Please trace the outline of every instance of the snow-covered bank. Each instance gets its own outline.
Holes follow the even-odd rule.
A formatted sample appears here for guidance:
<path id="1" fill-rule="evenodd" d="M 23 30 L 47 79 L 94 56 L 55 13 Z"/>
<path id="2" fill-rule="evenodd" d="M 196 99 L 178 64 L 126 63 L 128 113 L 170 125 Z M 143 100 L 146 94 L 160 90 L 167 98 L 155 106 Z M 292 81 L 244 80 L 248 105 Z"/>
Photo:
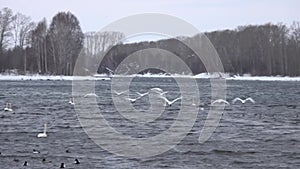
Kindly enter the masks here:
<path id="1" fill-rule="evenodd" d="M 0 81 L 14 81 L 31 80 L 44 80 L 57 81 L 61 81 L 82 80 L 111 80 L 108 78 L 97 78 L 90 76 L 63 76 L 45 75 L 0 75 Z"/>
<path id="2" fill-rule="evenodd" d="M 273 76 L 237 76 L 233 77 L 229 77 L 225 79 L 228 80 L 240 80 L 247 81 L 245 80 L 250 81 L 300 81 L 300 77 L 289 77 Z"/>
<path id="3" fill-rule="evenodd" d="M 176 74 L 172 75 L 168 74 L 150 74 L 148 73 L 143 75 L 139 74 L 133 75 L 114 75 L 111 77 L 135 77 L 156 78 L 167 78 L 171 77 L 186 78 L 204 79 L 215 78 L 223 78 L 227 80 L 259 81 L 300 81 L 300 77 L 293 77 L 271 76 L 253 76 L 249 75 L 237 76 L 231 76 L 228 74 L 223 74 L 215 73 L 213 74 L 203 73 L 196 75 L 184 75 Z M 43 80 L 60 81 L 64 80 L 68 81 L 75 80 L 111 80 L 109 79 L 111 78 L 106 75 L 84 76 L 63 76 L 43 75 L 0 75 L 0 81 L 10 81 L 31 80 Z"/>

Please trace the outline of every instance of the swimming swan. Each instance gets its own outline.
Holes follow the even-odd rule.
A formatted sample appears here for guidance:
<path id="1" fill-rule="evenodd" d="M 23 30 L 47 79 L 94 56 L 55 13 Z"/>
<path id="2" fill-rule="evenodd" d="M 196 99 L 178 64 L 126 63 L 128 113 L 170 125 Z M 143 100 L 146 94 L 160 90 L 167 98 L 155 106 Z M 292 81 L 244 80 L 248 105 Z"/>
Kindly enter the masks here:
<path id="1" fill-rule="evenodd" d="M 72 96 L 69 101 L 69 104 L 74 105 L 75 105 L 74 100 L 74 98 Z"/>
<path id="2" fill-rule="evenodd" d="M 46 138 L 47 136 L 46 132 L 47 130 L 47 124 L 44 124 L 44 129 L 43 133 L 40 133 L 36 136 L 39 138 Z"/>
<path id="3" fill-rule="evenodd" d="M 12 112 L 12 110 L 11 103 L 7 103 L 5 109 L 4 107 L 4 111 L 7 111 Z"/>

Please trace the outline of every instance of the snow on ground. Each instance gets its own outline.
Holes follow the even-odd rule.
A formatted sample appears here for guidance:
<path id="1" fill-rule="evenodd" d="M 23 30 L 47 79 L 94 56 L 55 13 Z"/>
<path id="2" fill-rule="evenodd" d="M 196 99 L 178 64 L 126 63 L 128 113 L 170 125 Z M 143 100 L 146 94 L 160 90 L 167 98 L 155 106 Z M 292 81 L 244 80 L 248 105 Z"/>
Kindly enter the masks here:
<path id="1" fill-rule="evenodd" d="M 247 80 L 250 81 L 248 80 L 255 81 L 300 81 L 300 77 L 289 77 L 285 76 L 287 77 L 277 76 L 236 76 L 234 77 L 230 77 L 225 79 L 228 80 L 245 80 L 243 81 Z"/>
<path id="2" fill-rule="evenodd" d="M 11 81 L 28 80 L 49 80 L 53 81 L 62 80 L 94 80 L 94 78 L 90 76 L 85 76 L 87 77 L 81 76 L 62 76 L 44 75 L 0 75 L 0 82 L 2 79 L 2 81 L 6 80 L 7 81 Z"/>
<path id="3" fill-rule="evenodd" d="M 253 76 L 249 75 L 237 76 L 229 76 L 229 74 L 224 74 L 220 75 L 219 73 L 207 74 L 209 73 L 203 73 L 196 75 L 184 75 L 176 74 L 172 75 L 168 74 L 154 74 L 146 73 L 148 74 L 140 75 L 142 74 L 134 75 L 114 75 L 111 77 L 145 77 L 149 78 L 153 77 L 158 78 L 166 78 L 170 77 L 185 78 L 205 79 L 214 78 L 220 78 L 220 76 L 225 79 L 228 80 L 242 80 L 261 81 L 300 81 L 300 77 L 293 77 L 271 76 Z M 111 78 L 106 75 L 102 74 L 98 74 L 94 76 L 65 76 L 43 75 L 1 75 L 0 73 L 0 81 L 4 81 L 5 80 L 9 81 L 30 80 L 83 80 L 111 80 L 109 79 Z"/>

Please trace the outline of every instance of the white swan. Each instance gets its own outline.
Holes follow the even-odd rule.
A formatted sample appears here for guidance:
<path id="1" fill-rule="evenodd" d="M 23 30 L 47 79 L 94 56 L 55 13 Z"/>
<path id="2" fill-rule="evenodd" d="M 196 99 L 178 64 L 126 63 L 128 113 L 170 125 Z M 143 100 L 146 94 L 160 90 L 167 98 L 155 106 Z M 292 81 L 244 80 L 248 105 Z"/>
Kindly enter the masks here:
<path id="1" fill-rule="evenodd" d="M 143 93 L 135 92 L 141 97 L 143 97 L 149 94 L 149 92 Z"/>
<path id="2" fill-rule="evenodd" d="M 196 104 L 194 100 L 194 97 L 192 101 L 192 106 L 196 106 Z"/>
<path id="3" fill-rule="evenodd" d="M 40 151 L 33 149 L 33 154 L 39 154 L 40 152 Z"/>
<path id="4" fill-rule="evenodd" d="M 161 98 L 165 101 L 166 104 L 167 102 L 167 105 L 172 106 L 172 104 L 176 102 L 177 101 L 182 99 L 182 97 L 177 98 L 171 101 L 169 101 L 166 97 L 162 96 L 158 96 Z"/>
<path id="5" fill-rule="evenodd" d="M 162 96 L 166 94 L 167 92 L 168 94 L 168 91 L 164 91 L 160 88 L 151 88 L 150 91 L 152 91 L 156 93 L 157 94 L 161 95 Z"/>
<path id="6" fill-rule="evenodd" d="M 126 98 L 127 101 L 128 99 L 131 103 L 135 103 L 138 99 L 142 98 L 140 95 L 139 97 L 134 99 L 132 98 Z"/>
<path id="7" fill-rule="evenodd" d="M 114 90 L 114 93 L 118 96 L 119 96 L 128 92 L 128 90 L 124 91 L 118 92 Z"/>
<path id="8" fill-rule="evenodd" d="M 248 98 L 247 98 L 244 100 L 240 98 L 235 98 L 232 102 L 233 104 L 238 101 L 239 101 L 243 104 L 244 104 L 248 101 L 253 102 L 251 103 L 255 103 L 255 101 L 250 97 Z"/>
<path id="9" fill-rule="evenodd" d="M 162 93 L 164 91 L 160 88 L 151 88 L 150 90 L 158 93 Z"/>
<path id="10" fill-rule="evenodd" d="M 4 107 L 4 111 L 7 111 L 12 112 L 13 111 L 11 105 L 11 103 L 7 103 L 5 109 Z"/>
<path id="11" fill-rule="evenodd" d="M 94 93 L 89 93 L 85 95 L 84 98 L 89 97 L 97 97 L 99 96 Z"/>
<path id="12" fill-rule="evenodd" d="M 44 129 L 43 133 L 40 133 L 36 136 L 39 138 L 46 138 L 47 136 L 46 131 L 47 133 L 47 124 L 44 124 Z"/>
<path id="13" fill-rule="evenodd" d="M 69 101 L 69 104 L 74 105 L 75 105 L 74 98 L 72 96 Z"/>
<path id="14" fill-rule="evenodd" d="M 230 105 L 230 103 L 225 100 L 221 99 L 218 99 L 214 101 L 210 104 L 221 104 L 222 103 Z"/>

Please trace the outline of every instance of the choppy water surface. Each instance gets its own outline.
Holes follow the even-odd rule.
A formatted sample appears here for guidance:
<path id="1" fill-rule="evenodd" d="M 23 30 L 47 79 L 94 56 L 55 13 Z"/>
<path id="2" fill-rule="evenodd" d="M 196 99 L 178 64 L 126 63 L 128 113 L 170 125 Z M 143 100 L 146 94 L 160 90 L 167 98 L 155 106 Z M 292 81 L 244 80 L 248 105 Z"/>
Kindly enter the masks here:
<path id="1" fill-rule="evenodd" d="M 198 138 L 209 108 L 210 98 L 210 86 L 208 80 L 198 80 L 201 101 L 204 111 L 199 111 L 197 120 L 193 128 L 185 138 L 174 148 L 162 154 L 144 159 L 131 159 L 115 155 L 106 151 L 95 144 L 82 129 L 74 109 L 68 102 L 72 89 L 72 83 L 68 81 L 0 81 L 0 88 L 0 168 L 6 169 L 19 168 L 59 168 L 61 163 L 65 163 L 67 168 L 272 168 L 300 168 L 300 82 L 292 82 L 227 81 L 227 100 L 230 101 L 236 97 L 252 97 L 257 103 L 237 104 L 226 106 L 219 126 L 209 140 L 203 144 L 198 144 Z M 165 112 L 157 120 L 146 125 L 136 124 L 125 119 L 114 108 L 110 90 L 110 81 L 97 81 L 96 86 L 97 99 L 99 108 L 112 127 L 124 134 L 134 137 L 150 137 L 156 135 L 165 130 L 170 126 L 178 113 L 180 102 L 171 107 L 166 108 Z M 145 92 L 152 87 L 159 87 L 168 92 L 167 96 L 172 99 L 180 95 L 177 84 L 171 79 L 163 78 L 142 78 L 134 80 L 130 88 L 132 96 L 137 91 Z M 150 100 L 146 97 L 133 104 L 138 110 L 147 109 Z M 44 123 L 48 123 L 48 138 L 36 138 L 37 134 L 42 132 Z M 15 113 L 2 111 L 6 102 L 11 102 Z M 74 158 L 80 159 L 80 164 L 74 164 Z M 24 161 L 28 161 L 29 166 L 23 167 Z M 36 155 L 33 150 L 40 151 Z M 44 157 L 46 161 L 42 161 Z"/>

